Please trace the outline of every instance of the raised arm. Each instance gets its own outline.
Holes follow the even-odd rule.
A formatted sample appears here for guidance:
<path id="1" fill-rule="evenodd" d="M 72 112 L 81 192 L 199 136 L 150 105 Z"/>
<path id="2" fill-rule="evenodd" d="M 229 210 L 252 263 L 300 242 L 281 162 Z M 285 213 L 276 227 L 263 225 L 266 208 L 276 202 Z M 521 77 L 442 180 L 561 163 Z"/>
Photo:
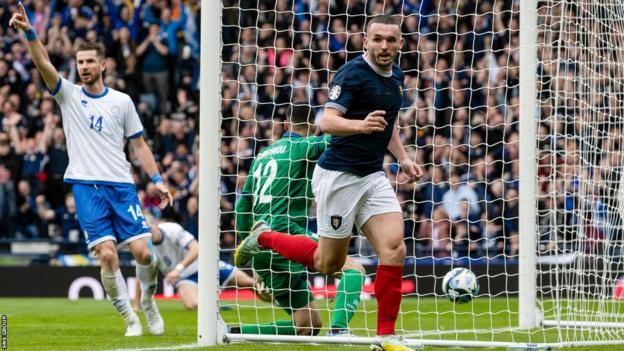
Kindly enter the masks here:
<path id="1" fill-rule="evenodd" d="M 142 168 L 151 178 L 158 192 L 161 201 L 160 208 L 163 209 L 168 205 L 173 203 L 173 198 L 162 178 L 157 167 L 154 157 L 149 147 L 142 136 L 140 136 L 131 139 L 131 143 L 136 155 L 140 162 Z"/>
<path id="2" fill-rule="evenodd" d="M 16 154 L 20 155 L 24 154 L 23 144 L 19 133 L 17 125 L 21 120 L 22 116 L 17 113 L 15 113 L 7 119 L 5 123 L 8 128 L 8 134 L 10 138 L 11 144 L 14 149 Z"/>
<path id="3" fill-rule="evenodd" d="M 136 55 L 140 57 L 141 56 L 144 54 L 147 49 L 147 48 L 150 43 L 149 37 L 147 37 L 136 49 Z"/>
<path id="4" fill-rule="evenodd" d="M 41 41 L 37 39 L 36 33 L 29 21 L 22 3 L 17 4 L 19 8 L 17 13 L 14 13 L 8 24 L 25 32 L 28 50 L 36 67 L 40 73 L 47 87 L 51 92 L 55 89 L 60 78 L 59 74 L 51 63 L 47 52 Z"/>
<path id="5" fill-rule="evenodd" d="M 43 220 L 48 221 L 55 219 L 56 215 L 54 211 L 54 210 L 47 208 L 45 204 L 46 199 L 45 199 L 44 195 L 38 195 L 36 198 L 37 213 L 39 217 Z"/>

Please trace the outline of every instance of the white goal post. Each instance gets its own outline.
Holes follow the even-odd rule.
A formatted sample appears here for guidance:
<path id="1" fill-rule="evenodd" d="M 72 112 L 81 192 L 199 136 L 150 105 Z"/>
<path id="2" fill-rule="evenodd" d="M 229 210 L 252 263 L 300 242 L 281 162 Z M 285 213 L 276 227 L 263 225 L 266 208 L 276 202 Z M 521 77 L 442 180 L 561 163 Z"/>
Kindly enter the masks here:
<path id="1" fill-rule="evenodd" d="M 223 337 L 225 331 L 219 322 L 218 291 L 219 293 L 218 279 L 219 235 L 220 237 L 219 220 L 220 213 L 219 206 L 219 179 L 220 175 L 219 164 L 220 127 L 221 121 L 220 109 L 221 55 L 221 1 L 201 0 L 201 22 L 200 103 L 200 135 L 199 182 L 199 230 L 202 234 L 202 240 L 199 240 L 199 256 L 198 307 L 198 332 L 197 339 L 199 345 L 210 346 L 224 342 Z"/>
<path id="2" fill-rule="evenodd" d="M 263 323 L 285 317 L 280 307 L 235 293 L 219 303 L 218 258 L 229 256 L 238 240 L 233 226 L 234 204 L 253 156 L 281 136 L 284 100 L 306 97 L 320 118 L 329 79 L 343 62 L 363 52 L 361 45 L 363 19 L 384 11 L 400 19 L 407 43 L 398 60 L 406 75 L 406 104 L 399 117 L 403 141 L 411 155 L 427 169 L 427 177 L 413 188 L 402 186 L 391 157 L 384 167 L 398 194 L 406 217 L 408 252 L 404 274 L 404 301 L 396 327 L 411 345 L 462 347 L 543 348 L 624 343 L 624 262 L 623 255 L 624 181 L 624 18 L 624 7 L 619 0 L 500 0 L 485 1 L 367 0 L 201 0 L 200 142 L 199 277 L 198 344 L 206 346 L 230 342 L 266 342 L 340 344 L 369 344 L 374 340 L 376 307 L 370 286 L 374 279 L 376 259 L 365 239 L 357 237 L 349 253 L 367 269 L 362 301 L 350 326 L 356 337 L 325 337 L 326 325 L 319 336 L 231 334 L 225 325 Z M 456 305 L 443 298 L 440 285 L 445 272 L 460 265 L 474 271 L 482 287 L 478 297 L 470 304 Z M 309 281 L 325 320 L 330 313 L 337 281 L 313 275 Z M 457 216 L 443 206 L 443 194 L 464 185 L 479 199 L 461 198 Z M 435 4 L 427 12 L 422 4 Z M 474 4 L 474 14 L 465 8 Z"/>

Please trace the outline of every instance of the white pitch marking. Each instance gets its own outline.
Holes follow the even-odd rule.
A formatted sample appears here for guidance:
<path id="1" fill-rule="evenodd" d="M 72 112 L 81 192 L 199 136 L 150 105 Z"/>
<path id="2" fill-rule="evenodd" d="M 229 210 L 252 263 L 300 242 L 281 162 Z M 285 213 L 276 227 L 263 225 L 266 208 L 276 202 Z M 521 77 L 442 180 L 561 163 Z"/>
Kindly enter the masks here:
<path id="1" fill-rule="evenodd" d="M 108 351 L 150 351 L 154 350 L 158 351 L 163 350 L 172 350 L 191 349 L 195 349 L 203 347 L 197 344 L 185 344 L 181 345 L 162 346 L 158 347 L 138 348 L 132 348 L 112 349 Z"/>

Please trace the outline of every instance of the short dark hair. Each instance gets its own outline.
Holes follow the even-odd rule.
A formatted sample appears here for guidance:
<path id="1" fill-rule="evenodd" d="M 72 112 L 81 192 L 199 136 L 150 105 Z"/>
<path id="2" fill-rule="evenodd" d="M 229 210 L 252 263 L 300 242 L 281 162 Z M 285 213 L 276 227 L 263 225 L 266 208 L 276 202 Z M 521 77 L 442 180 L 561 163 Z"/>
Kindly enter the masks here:
<path id="1" fill-rule="evenodd" d="M 104 59 L 106 58 L 105 54 L 105 50 L 103 46 L 101 44 L 87 41 L 85 41 L 80 44 L 79 45 L 76 52 L 85 51 L 89 51 L 93 50 L 96 51 L 96 54 L 99 58 Z"/>
<path id="2" fill-rule="evenodd" d="M 398 21 L 392 16 L 388 15 L 376 15 L 378 16 L 371 17 L 368 21 L 366 25 L 366 30 L 367 34 L 371 25 L 377 23 L 383 24 L 394 25 L 398 26 L 400 30 L 400 25 Z"/>
<path id="3" fill-rule="evenodd" d="M 292 124 L 294 128 L 300 128 L 305 127 L 306 124 L 314 124 L 315 119 L 315 115 L 310 105 L 306 102 L 293 102 L 289 108 L 288 121 Z"/>

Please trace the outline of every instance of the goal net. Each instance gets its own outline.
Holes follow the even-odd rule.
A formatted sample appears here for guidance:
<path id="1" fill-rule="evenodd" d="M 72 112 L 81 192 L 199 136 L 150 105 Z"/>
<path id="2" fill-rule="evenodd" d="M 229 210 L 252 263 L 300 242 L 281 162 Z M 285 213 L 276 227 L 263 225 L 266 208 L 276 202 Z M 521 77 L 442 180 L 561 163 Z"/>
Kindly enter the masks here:
<path id="1" fill-rule="evenodd" d="M 372 15 L 391 14 L 400 22 L 405 42 L 397 62 L 405 74 L 404 103 L 398 118 L 401 139 L 411 157 L 423 167 L 425 177 L 415 184 L 406 183 L 395 160 L 388 154 L 383 168 L 396 191 L 403 210 L 407 251 L 402 285 L 403 300 L 396 331 L 414 344 L 486 347 L 562 346 L 583 343 L 610 343 L 624 340 L 621 300 L 624 296 L 624 281 L 620 281 L 622 248 L 620 197 L 624 197 L 622 170 L 623 54 L 624 6 L 616 0 L 520 1 L 334 0 L 222 0 L 222 25 L 220 187 L 220 259 L 230 262 L 240 238 L 235 229 L 235 206 L 255 156 L 282 136 L 290 103 L 306 101 L 313 107 L 319 123 L 328 94 L 328 85 L 339 66 L 363 53 L 364 24 Z M 354 232 L 349 254 L 367 269 L 361 299 L 349 328 L 356 337 L 326 337 L 339 280 L 309 273 L 309 287 L 324 321 L 319 337 L 281 335 L 278 327 L 270 334 L 225 334 L 229 341 L 368 343 L 375 334 L 377 308 L 373 293 L 377 258 L 366 238 Z M 229 327 L 291 319 L 282 306 L 258 300 L 250 290 L 226 289 L 220 293 L 220 315 Z M 454 304 L 442 294 L 442 277 L 454 267 L 467 267 L 479 277 L 480 293 L 471 303 Z M 521 167 L 533 164 L 535 171 L 528 180 L 521 177 Z M 315 207 L 311 208 L 307 224 L 309 230 L 316 230 Z M 520 161 L 523 141 L 531 150 L 532 159 Z M 521 26 L 520 12 L 533 18 L 533 26 Z M 521 80 L 522 64 L 525 72 L 537 72 L 536 80 Z M 535 133 L 521 134 L 521 123 L 531 125 Z M 534 41 L 523 39 L 533 51 L 521 48 L 521 34 Z M 520 210 L 520 203 L 529 203 L 533 208 Z M 518 283 L 523 273 L 530 279 Z M 528 258 L 523 267 L 520 258 Z"/>
<path id="2" fill-rule="evenodd" d="M 539 288 L 545 317 L 544 325 L 558 328 L 558 340 L 565 342 L 623 340 L 624 316 L 622 306 L 622 280 L 624 273 L 622 258 L 622 222 L 624 193 L 622 128 L 624 60 L 624 4 L 619 1 L 584 1 L 557 1 L 544 3 L 539 9 L 538 20 L 538 82 L 539 114 L 537 136 L 538 187 L 537 191 L 538 253 L 542 265 L 538 265 Z"/>

